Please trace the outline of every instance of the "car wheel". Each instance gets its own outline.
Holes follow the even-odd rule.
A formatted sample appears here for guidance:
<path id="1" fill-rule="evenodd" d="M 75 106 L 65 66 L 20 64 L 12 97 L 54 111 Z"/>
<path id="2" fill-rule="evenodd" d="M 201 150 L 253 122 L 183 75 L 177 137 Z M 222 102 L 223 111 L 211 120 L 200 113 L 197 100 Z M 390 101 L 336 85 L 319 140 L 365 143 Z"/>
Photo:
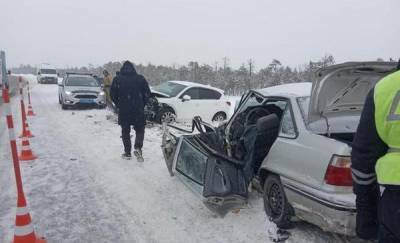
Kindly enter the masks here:
<path id="1" fill-rule="evenodd" d="M 62 101 L 60 95 L 59 98 L 59 104 L 62 104 Z"/>
<path id="2" fill-rule="evenodd" d="M 159 118 L 157 120 L 161 123 L 165 122 L 170 123 L 175 121 L 176 120 L 176 116 L 174 111 L 172 109 L 168 108 L 163 108 L 159 113 Z"/>
<path id="3" fill-rule="evenodd" d="M 64 104 L 61 104 L 61 108 L 64 110 L 68 109 L 66 108 L 68 107 Z"/>
<path id="4" fill-rule="evenodd" d="M 220 122 L 226 120 L 227 117 L 225 113 L 223 112 L 219 112 L 215 114 L 212 119 L 212 122 Z"/>
<path id="5" fill-rule="evenodd" d="M 264 183 L 264 191 L 263 195 L 265 212 L 272 222 L 274 222 L 279 228 L 286 229 L 290 228 L 292 225 L 290 219 L 293 214 L 293 210 L 291 206 L 287 200 L 282 184 L 278 176 L 274 175 L 269 175 L 266 179 Z"/>

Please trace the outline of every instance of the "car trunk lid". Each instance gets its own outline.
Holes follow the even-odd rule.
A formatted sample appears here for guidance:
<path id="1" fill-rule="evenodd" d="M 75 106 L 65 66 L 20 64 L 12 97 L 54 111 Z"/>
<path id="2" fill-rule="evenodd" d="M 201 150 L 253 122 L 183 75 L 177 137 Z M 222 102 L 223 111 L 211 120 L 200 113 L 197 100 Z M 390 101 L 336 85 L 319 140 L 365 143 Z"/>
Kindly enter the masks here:
<path id="1" fill-rule="evenodd" d="M 359 116 L 363 107 L 366 97 L 368 93 L 380 79 L 387 75 L 395 70 L 396 63 L 392 62 L 350 62 L 336 65 L 321 69 L 317 71 L 317 80 L 313 83 L 311 93 L 308 117 L 308 124 L 323 122 L 329 124 L 327 120 L 334 118 L 334 119 L 341 118 L 348 116 Z"/>

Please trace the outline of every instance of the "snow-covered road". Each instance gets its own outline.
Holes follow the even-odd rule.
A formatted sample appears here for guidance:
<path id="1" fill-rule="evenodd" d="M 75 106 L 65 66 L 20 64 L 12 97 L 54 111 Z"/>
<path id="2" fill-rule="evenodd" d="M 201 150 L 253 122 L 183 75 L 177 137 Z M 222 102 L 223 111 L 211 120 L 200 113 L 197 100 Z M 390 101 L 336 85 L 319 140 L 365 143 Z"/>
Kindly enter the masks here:
<path id="1" fill-rule="evenodd" d="M 224 218 L 220 218 L 207 209 L 196 196 L 174 177 L 170 177 L 163 160 L 160 147 L 161 137 L 161 129 L 157 126 L 146 130 L 144 149 L 145 163 L 141 164 L 134 160 L 128 161 L 121 159 L 122 146 L 119 126 L 106 119 L 107 110 L 61 110 L 57 98 L 57 85 L 35 85 L 32 89 L 32 103 L 37 116 L 29 120 L 31 130 L 35 137 L 30 140 L 32 148 L 39 158 L 32 162 L 21 162 L 24 187 L 37 233 L 46 237 L 49 242 L 209 242 L 270 242 L 266 228 L 266 218 L 261 197 L 255 192 L 251 195 L 249 206 L 238 213 L 230 213 Z M 1 131 L 6 119 L 2 115 L 0 130 L 0 242 L 10 242 L 13 236 L 16 200 L 15 185 L 7 133 Z M 291 232 L 292 236 L 287 242 L 337 242 L 338 238 L 311 225 L 301 222 Z M 18 134 L 20 130 L 18 97 L 13 99 L 13 112 Z"/>

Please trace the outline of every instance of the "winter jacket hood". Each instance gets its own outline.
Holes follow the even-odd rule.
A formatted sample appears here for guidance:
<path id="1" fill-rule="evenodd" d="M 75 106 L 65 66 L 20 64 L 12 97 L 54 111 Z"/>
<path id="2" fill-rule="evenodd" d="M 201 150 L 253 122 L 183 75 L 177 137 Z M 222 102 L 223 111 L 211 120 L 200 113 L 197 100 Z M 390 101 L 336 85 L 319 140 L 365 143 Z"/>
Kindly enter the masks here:
<path id="1" fill-rule="evenodd" d="M 132 75 L 136 74 L 136 71 L 133 65 L 130 61 L 126 61 L 126 63 L 125 61 L 122 67 L 121 66 L 120 73 L 123 75 Z"/>

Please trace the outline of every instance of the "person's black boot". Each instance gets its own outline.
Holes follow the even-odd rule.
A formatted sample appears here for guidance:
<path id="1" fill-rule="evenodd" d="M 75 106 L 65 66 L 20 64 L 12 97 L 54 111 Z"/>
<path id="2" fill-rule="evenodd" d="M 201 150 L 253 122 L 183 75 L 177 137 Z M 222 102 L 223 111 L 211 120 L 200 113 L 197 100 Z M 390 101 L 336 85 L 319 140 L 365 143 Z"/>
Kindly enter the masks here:
<path id="1" fill-rule="evenodd" d="M 144 162 L 144 160 L 142 154 L 142 150 L 140 148 L 136 148 L 134 151 L 134 154 L 137 159 L 138 162 Z"/>
<path id="2" fill-rule="evenodd" d="M 132 158 L 131 153 L 123 153 L 121 156 L 123 159 L 130 160 Z"/>

